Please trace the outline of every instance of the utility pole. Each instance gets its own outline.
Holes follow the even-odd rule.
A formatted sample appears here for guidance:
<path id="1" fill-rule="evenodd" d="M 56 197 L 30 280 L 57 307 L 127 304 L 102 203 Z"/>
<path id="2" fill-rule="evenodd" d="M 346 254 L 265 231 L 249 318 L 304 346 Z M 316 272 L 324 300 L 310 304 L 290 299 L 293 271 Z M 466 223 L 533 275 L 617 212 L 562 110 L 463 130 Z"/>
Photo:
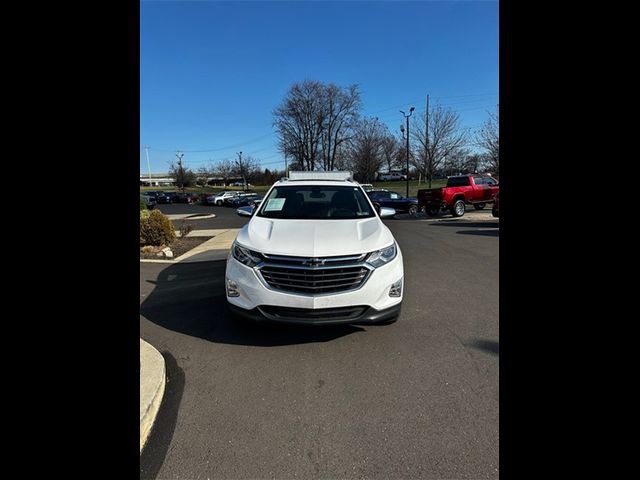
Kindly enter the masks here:
<path id="1" fill-rule="evenodd" d="M 411 107 L 408 115 L 406 115 L 404 111 L 400 111 L 406 119 L 406 127 L 407 131 L 406 144 L 406 197 L 409 197 L 409 118 L 412 114 L 415 109 L 414 107 Z"/>
<path id="2" fill-rule="evenodd" d="M 284 174 L 286 178 L 287 176 L 287 166 L 288 168 L 287 159 L 286 149 L 284 152 Z"/>
<path id="3" fill-rule="evenodd" d="M 182 153 L 178 150 L 176 153 L 176 157 L 178 158 L 178 172 L 177 179 L 180 184 L 180 188 L 184 194 L 184 172 L 182 164 L 182 158 L 184 154 Z"/>
<path id="4" fill-rule="evenodd" d="M 425 159 L 427 162 L 428 171 L 425 173 L 427 173 L 429 185 L 428 188 L 432 188 L 432 172 L 431 159 L 429 153 L 429 94 L 427 94 L 426 107 L 426 118 L 425 125 L 426 123 L 425 148 Z"/>
<path id="5" fill-rule="evenodd" d="M 239 158 L 236 162 L 238 166 L 239 167 L 243 182 L 243 191 L 247 190 L 246 189 L 246 181 L 244 171 L 244 166 L 242 162 L 242 151 L 241 151 L 237 153 Z"/>
<path id="6" fill-rule="evenodd" d="M 148 169 L 149 187 L 153 186 L 152 185 L 151 174 L 149 158 L 148 149 L 149 151 L 149 146 L 145 145 L 145 151 Z"/>

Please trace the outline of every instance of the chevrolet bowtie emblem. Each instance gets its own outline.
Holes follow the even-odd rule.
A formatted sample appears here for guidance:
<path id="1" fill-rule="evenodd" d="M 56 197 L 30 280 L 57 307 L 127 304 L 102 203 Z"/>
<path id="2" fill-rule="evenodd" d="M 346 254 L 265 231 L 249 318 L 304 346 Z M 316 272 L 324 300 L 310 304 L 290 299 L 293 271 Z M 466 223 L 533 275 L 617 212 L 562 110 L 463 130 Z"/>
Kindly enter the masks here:
<path id="1" fill-rule="evenodd" d="M 321 258 L 311 258 L 302 262 L 303 265 L 308 266 L 315 267 L 324 265 L 326 260 Z"/>

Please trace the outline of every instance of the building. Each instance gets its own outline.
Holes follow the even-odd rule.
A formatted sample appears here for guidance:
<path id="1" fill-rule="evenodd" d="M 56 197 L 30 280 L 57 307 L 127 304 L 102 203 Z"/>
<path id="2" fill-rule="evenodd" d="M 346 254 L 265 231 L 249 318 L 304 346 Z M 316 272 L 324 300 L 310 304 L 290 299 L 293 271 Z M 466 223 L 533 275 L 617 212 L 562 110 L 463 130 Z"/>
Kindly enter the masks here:
<path id="1" fill-rule="evenodd" d="M 140 186 L 174 186 L 175 182 L 173 178 L 167 173 L 150 173 L 152 174 L 146 173 L 147 174 L 140 173 Z"/>

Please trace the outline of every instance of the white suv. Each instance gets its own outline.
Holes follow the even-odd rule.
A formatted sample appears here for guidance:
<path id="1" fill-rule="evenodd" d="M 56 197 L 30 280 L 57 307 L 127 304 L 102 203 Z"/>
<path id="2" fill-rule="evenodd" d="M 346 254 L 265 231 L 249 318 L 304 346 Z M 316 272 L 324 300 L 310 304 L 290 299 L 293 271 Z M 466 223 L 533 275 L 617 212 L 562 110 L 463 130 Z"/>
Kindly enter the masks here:
<path id="1" fill-rule="evenodd" d="M 403 295 L 403 261 L 401 252 L 393 236 L 380 219 L 394 214 L 395 210 L 376 207 L 357 183 L 347 180 L 283 180 L 274 184 L 248 223 L 239 231 L 227 260 L 225 285 L 228 304 L 232 314 L 245 319 L 308 324 L 369 323 L 393 323 L 400 314 Z"/>
<path id="2" fill-rule="evenodd" d="M 246 194 L 238 191 L 225 191 L 209 196 L 206 200 L 208 204 L 214 204 L 218 206 L 222 206 L 225 200 L 236 196 Z"/>
<path id="3" fill-rule="evenodd" d="M 403 174 L 399 172 L 391 172 L 387 173 L 379 174 L 378 180 L 381 181 L 389 181 L 406 180 L 406 175 Z"/>

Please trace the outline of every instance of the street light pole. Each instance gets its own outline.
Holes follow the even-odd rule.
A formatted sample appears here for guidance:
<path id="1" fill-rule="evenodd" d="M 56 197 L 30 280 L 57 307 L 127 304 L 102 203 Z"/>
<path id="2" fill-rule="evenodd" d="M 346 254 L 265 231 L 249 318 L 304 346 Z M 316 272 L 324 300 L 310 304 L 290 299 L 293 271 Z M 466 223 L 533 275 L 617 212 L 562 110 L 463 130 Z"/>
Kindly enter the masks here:
<path id="1" fill-rule="evenodd" d="M 409 197 L 409 118 L 412 114 L 415 109 L 414 107 L 411 107 L 408 115 L 406 115 L 404 111 L 400 111 L 406 119 L 406 128 L 407 132 L 406 141 L 406 197 Z"/>
<path id="2" fill-rule="evenodd" d="M 149 151 L 149 146 L 145 146 L 145 151 L 147 163 L 148 171 L 149 187 L 153 186 L 152 185 L 151 172 L 149 158 L 148 149 Z"/>

